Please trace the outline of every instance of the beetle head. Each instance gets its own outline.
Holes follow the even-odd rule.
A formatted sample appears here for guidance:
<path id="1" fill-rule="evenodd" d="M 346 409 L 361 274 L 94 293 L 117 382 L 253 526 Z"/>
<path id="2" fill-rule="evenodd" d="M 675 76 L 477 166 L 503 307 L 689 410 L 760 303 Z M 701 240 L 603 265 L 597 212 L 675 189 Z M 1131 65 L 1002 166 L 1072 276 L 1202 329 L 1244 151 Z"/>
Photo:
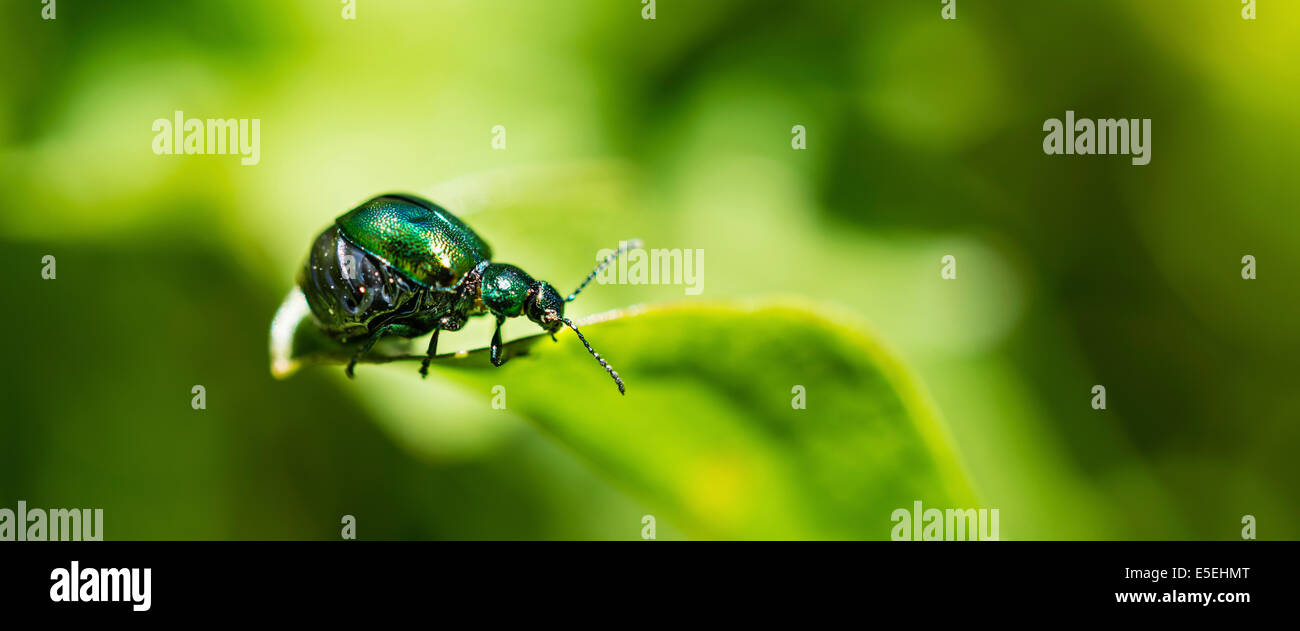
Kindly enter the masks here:
<path id="1" fill-rule="evenodd" d="M 524 314 L 532 321 L 548 332 L 553 332 L 559 329 L 563 323 L 565 302 L 552 285 L 544 281 L 536 281 L 529 288 L 524 304 Z"/>

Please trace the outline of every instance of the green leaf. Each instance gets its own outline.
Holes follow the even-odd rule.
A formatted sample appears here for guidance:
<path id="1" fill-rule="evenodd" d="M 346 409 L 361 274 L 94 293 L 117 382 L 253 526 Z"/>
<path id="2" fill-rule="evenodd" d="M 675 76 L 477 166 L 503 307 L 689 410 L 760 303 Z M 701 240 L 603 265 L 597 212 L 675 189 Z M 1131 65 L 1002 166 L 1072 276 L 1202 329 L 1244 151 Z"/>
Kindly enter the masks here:
<path id="1" fill-rule="evenodd" d="M 625 397 L 569 330 L 558 333 L 558 343 L 541 334 L 507 343 L 508 363 L 499 369 L 489 364 L 485 349 L 441 356 L 433 363 L 434 376 L 455 380 L 484 393 L 487 407 L 495 385 L 504 385 L 507 409 L 531 422 L 651 507 L 655 515 L 699 539 L 888 539 L 892 527 L 891 512 L 920 500 L 927 508 L 975 508 L 974 495 L 941 424 L 913 377 L 883 348 L 848 325 L 841 314 L 830 320 L 822 306 L 787 301 L 780 303 L 684 303 L 634 308 L 594 316 L 578 322 L 585 336 L 627 382 Z M 295 354 L 304 362 L 343 362 L 350 350 L 310 339 L 311 326 L 299 327 Z M 389 344 L 368 361 L 409 363 L 413 372 L 422 356 L 409 350 L 423 345 Z M 806 409 L 794 409 L 795 385 L 806 391 Z M 361 366 L 357 379 L 368 376 Z"/>

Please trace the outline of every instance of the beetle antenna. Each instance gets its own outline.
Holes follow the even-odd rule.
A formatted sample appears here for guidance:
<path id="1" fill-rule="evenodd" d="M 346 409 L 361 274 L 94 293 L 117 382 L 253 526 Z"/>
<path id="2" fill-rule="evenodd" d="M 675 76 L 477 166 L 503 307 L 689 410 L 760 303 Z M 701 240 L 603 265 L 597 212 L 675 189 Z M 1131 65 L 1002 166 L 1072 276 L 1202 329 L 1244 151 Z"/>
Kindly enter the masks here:
<path id="1" fill-rule="evenodd" d="M 566 299 L 565 302 L 572 302 L 580 292 L 602 271 L 616 259 L 628 250 L 632 248 L 640 248 L 642 244 L 641 240 L 637 239 L 621 242 L 619 248 L 599 263 L 596 267 L 581 284 L 578 288 L 573 291 Z"/>
<path id="2" fill-rule="evenodd" d="M 610 375 L 616 383 L 621 394 L 625 394 L 625 387 L 617 372 L 594 350 L 573 322 L 565 318 L 561 318 L 562 322 L 575 331 L 580 340 L 589 352 L 601 365 Z"/>

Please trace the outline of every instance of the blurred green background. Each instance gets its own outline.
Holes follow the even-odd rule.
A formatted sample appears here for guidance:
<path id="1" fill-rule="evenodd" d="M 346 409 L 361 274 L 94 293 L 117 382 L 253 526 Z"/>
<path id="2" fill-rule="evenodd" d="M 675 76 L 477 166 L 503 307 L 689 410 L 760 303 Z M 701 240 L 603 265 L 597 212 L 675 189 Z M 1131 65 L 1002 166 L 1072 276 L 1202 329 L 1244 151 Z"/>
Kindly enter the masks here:
<path id="1" fill-rule="evenodd" d="M 940 1 L 659 0 L 652 22 L 638 0 L 442 1 L 357 0 L 355 21 L 334 1 L 58 1 L 56 20 L 42 20 L 39 0 L 5 0 L 0 18 L 0 245 L 13 263 L 6 277 L 7 357 L 0 382 L 0 506 L 104 507 L 107 539 L 338 539 L 340 515 L 356 514 L 361 539 L 640 539 L 643 514 L 656 515 L 659 538 L 888 538 L 890 500 L 850 473 L 872 453 L 800 439 L 800 427 L 717 398 L 712 385 L 813 369 L 844 357 L 821 320 L 764 328 L 680 321 L 648 331 L 632 319 L 590 335 L 630 383 L 627 401 L 563 385 L 604 378 L 589 360 L 518 359 L 501 370 L 512 395 L 506 412 L 490 408 L 492 373 L 443 370 L 421 383 L 413 365 L 361 366 L 351 383 L 337 367 L 309 368 L 283 382 L 267 372 L 267 326 L 314 238 L 335 216 L 381 191 L 424 192 L 464 216 L 504 259 L 567 290 L 590 270 L 596 250 L 639 236 L 650 246 L 705 250 L 704 300 L 800 304 L 879 346 L 917 383 L 916 408 L 934 409 L 940 448 L 887 478 L 904 487 L 935 470 L 958 470 L 981 506 L 1000 509 L 1002 539 L 1240 539 L 1242 515 L 1255 515 L 1260 539 L 1300 539 L 1297 354 L 1300 350 L 1295 155 L 1300 142 L 1300 3 L 1260 0 L 1257 21 L 1242 21 L 1237 0 L 1052 2 L 958 1 L 958 20 L 940 20 Z M 1042 123 L 1069 110 L 1084 118 L 1153 118 L 1152 163 L 1133 167 L 1125 157 L 1044 156 Z M 179 109 L 188 117 L 261 119 L 261 163 L 242 167 L 237 156 L 154 156 L 152 122 Z M 581 316 L 633 304 L 693 302 L 679 287 L 614 285 L 592 287 L 569 311 Z M 630 448 L 637 443 L 724 451 L 749 464 L 711 476 Z M 825 407 L 809 386 L 809 417 L 852 424 L 875 400 Z M 542 408 L 547 391 L 570 417 L 605 419 L 599 430 L 562 432 Z M 481 321 L 444 341 L 447 349 L 485 346 L 491 332 Z M 841 476 L 786 479 L 793 444 L 811 464 Z M 637 350 L 692 361 L 694 380 L 673 373 L 681 363 L 638 361 Z M 675 410 L 674 433 L 659 433 L 648 411 Z M 958 280 L 939 280 L 940 257 L 957 256 Z M 692 359 L 691 335 L 725 342 Z M 207 387 L 207 410 L 190 410 L 192 385 Z M 1242 255 L 1257 257 L 1258 279 L 1240 279 Z M 1092 385 L 1106 385 L 1108 410 L 1091 409 Z M 57 280 L 41 280 L 41 257 L 57 256 Z M 807 128 L 807 150 L 791 150 L 791 126 Z M 493 126 L 507 128 L 507 150 L 491 149 Z M 776 379 L 774 404 L 788 407 L 789 385 Z M 874 493 L 870 510 L 853 513 L 858 492 Z M 509 337 L 535 332 L 529 323 L 510 323 Z M 620 337 L 663 336 L 662 348 Z M 939 508 L 962 493 L 928 495 Z"/>

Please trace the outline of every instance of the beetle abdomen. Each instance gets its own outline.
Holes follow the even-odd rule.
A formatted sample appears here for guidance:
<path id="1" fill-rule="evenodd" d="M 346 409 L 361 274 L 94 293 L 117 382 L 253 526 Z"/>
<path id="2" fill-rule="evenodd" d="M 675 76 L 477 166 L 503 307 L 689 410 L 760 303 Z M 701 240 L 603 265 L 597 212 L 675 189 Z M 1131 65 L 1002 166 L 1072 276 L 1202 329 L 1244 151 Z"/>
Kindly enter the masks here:
<path id="1" fill-rule="evenodd" d="M 381 258 L 416 282 L 433 289 L 452 289 L 482 261 L 490 259 L 492 250 L 474 231 L 449 212 L 433 203 L 417 197 L 402 195 L 384 195 L 370 200 L 338 218 L 336 223 L 343 235 L 367 251 Z"/>
<path id="2" fill-rule="evenodd" d="M 326 333 L 344 339 L 364 334 L 385 321 L 404 315 L 418 307 L 421 287 L 348 239 L 334 226 L 324 231 L 314 243 L 300 283 L 313 315 Z"/>

